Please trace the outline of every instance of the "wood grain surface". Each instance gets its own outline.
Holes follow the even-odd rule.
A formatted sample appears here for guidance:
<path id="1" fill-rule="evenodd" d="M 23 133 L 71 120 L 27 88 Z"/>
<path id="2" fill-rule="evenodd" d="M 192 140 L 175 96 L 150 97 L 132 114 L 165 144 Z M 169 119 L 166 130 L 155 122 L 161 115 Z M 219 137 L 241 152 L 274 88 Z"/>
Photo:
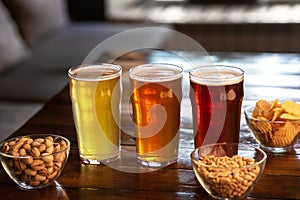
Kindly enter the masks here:
<path id="1" fill-rule="evenodd" d="M 1 167 L 0 172 L 0 194 L 7 199 L 140 199 L 209 199 L 208 195 L 197 181 L 192 169 L 190 158 L 190 154 L 193 149 L 193 143 L 191 111 L 188 94 L 184 93 L 182 104 L 181 131 L 179 155 L 178 162 L 165 168 L 147 173 L 126 173 L 104 165 L 85 165 L 80 162 L 77 144 L 76 133 L 72 116 L 72 111 L 68 86 L 54 97 L 33 117 L 22 127 L 10 137 L 35 133 L 54 133 L 63 135 L 71 140 L 70 157 L 62 174 L 59 178 L 57 184 L 43 189 L 26 191 L 18 188 L 10 179 Z M 300 54 L 284 54 L 230 53 L 211 53 L 213 63 L 238 66 L 245 70 L 245 80 L 244 85 L 245 95 L 242 107 L 255 103 L 260 98 L 271 99 L 278 98 L 282 100 L 288 99 L 300 101 Z M 291 151 L 279 154 L 268 153 L 267 163 L 263 175 L 247 199 L 300 199 L 300 144 L 299 140 Z M 151 51 L 132 53 L 118 58 L 113 62 L 124 66 L 124 73 L 132 66 L 152 62 L 169 62 L 181 65 L 186 65 L 178 55 L 182 56 L 194 63 L 201 62 L 198 58 L 196 52 L 180 52 L 174 56 L 164 52 Z M 134 141 L 125 133 L 133 130 L 129 123 L 130 119 L 128 101 L 125 93 L 125 98 L 123 98 L 122 127 L 125 130 L 122 135 L 122 148 L 134 149 Z M 249 132 L 242 114 L 240 141 L 258 146 Z M 123 91 L 126 91 L 127 80 L 125 75 L 123 79 L 124 84 Z M 185 87 L 188 88 L 188 82 L 185 81 Z M 187 66 L 185 72 L 189 71 Z"/>

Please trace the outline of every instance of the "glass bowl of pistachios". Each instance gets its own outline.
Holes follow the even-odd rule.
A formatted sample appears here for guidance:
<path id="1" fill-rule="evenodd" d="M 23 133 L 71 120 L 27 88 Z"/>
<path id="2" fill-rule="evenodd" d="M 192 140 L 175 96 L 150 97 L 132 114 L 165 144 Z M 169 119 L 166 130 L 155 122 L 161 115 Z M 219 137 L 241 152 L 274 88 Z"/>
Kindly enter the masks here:
<path id="1" fill-rule="evenodd" d="M 31 135 L 21 136 L 5 140 L 0 145 L 0 155 L 1 163 L 6 172 L 13 181 L 22 189 L 35 189 L 47 187 L 55 182 L 63 170 L 68 158 L 70 149 L 70 141 L 66 138 L 58 135 L 46 134 L 33 134 Z"/>

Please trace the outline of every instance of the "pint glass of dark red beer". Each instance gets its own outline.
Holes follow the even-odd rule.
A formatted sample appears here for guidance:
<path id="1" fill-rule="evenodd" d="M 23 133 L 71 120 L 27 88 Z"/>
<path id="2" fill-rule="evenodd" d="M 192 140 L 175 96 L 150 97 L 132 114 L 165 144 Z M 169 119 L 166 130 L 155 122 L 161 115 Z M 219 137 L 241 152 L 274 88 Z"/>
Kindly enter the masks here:
<path id="1" fill-rule="evenodd" d="M 190 82 L 190 98 L 192 106 L 194 135 L 194 144 L 196 148 L 202 145 L 223 142 L 239 142 L 240 123 L 241 107 L 244 94 L 243 89 L 244 71 L 236 67 L 217 65 L 213 65 L 214 66 L 198 67 L 193 69 L 189 72 Z"/>

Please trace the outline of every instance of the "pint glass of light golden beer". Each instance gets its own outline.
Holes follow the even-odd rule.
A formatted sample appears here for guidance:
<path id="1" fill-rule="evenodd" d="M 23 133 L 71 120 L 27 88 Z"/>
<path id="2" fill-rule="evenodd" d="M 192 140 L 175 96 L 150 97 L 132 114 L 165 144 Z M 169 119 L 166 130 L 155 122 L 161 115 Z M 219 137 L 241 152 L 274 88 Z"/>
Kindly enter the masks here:
<path id="1" fill-rule="evenodd" d="M 160 64 L 147 64 L 135 67 L 130 69 L 129 74 L 132 92 L 130 99 L 132 104 L 133 118 L 135 123 L 136 143 L 138 162 L 144 166 L 151 167 L 163 167 L 171 164 L 177 161 L 178 154 L 180 119 L 180 107 L 182 96 L 182 68 L 169 64 Z"/>
<path id="2" fill-rule="evenodd" d="M 95 65 L 83 65 L 70 68 L 68 72 L 70 85 L 70 96 L 72 101 L 73 115 L 77 133 L 77 138 L 80 156 L 83 163 L 88 164 L 105 164 L 119 157 L 120 151 L 120 112 L 121 90 L 121 77 L 122 69 L 119 65 L 105 64 L 99 64 Z"/>
<path id="3" fill-rule="evenodd" d="M 208 144 L 220 142 L 232 142 L 236 143 L 239 142 L 240 124 L 241 107 L 244 94 L 243 89 L 244 71 L 236 67 L 218 65 L 214 66 L 200 67 L 192 69 L 189 74 L 190 78 L 190 98 L 192 106 L 194 134 L 194 143 L 196 148 L 204 144 Z"/>

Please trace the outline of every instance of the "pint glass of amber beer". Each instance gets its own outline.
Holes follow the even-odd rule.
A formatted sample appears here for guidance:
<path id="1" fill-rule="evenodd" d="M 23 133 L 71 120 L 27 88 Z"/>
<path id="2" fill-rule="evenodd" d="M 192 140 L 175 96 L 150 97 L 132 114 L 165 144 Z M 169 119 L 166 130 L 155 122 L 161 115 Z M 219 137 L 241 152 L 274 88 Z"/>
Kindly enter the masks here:
<path id="1" fill-rule="evenodd" d="M 189 74 L 190 78 L 190 98 L 192 106 L 194 134 L 194 144 L 196 148 L 204 144 L 209 144 L 219 142 L 239 142 L 240 123 L 241 107 L 244 94 L 243 89 L 244 71 L 236 67 L 224 66 L 220 66 L 215 66 L 199 67 L 191 70 Z"/>
<path id="2" fill-rule="evenodd" d="M 179 132 L 180 124 L 180 107 L 182 96 L 182 68 L 169 64 L 146 64 L 132 68 L 129 72 L 132 92 L 130 99 L 132 104 L 133 118 L 135 123 L 136 143 L 138 162 L 144 166 L 151 167 L 163 167 L 176 162 L 178 155 Z"/>
<path id="3" fill-rule="evenodd" d="M 121 77 L 122 69 L 119 65 L 105 64 L 99 64 L 95 65 L 83 65 L 70 68 L 68 72 L 70 84 L 70 96 L 72 101 L 73 117 L 75 122 L 80 158 L 84 164 L 105 164 L 119 157 L 120 147 L 120 129 L 119 125 L 120 115 L 121 85 Z"/>

